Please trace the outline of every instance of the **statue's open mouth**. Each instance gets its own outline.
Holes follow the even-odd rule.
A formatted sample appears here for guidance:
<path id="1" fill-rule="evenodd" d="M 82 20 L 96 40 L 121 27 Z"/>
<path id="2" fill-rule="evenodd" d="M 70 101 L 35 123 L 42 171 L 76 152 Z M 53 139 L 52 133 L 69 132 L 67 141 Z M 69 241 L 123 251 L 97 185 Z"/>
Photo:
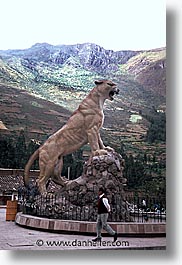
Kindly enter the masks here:
<path id="1" fill-rule="evenodd" d="M 110 101 L 111 100 L 115 99 L 114 98 L 114 95 L 117 94 L 119 94 L 119 89 L 115 90 L 113 90 L 109 92 Z"/>

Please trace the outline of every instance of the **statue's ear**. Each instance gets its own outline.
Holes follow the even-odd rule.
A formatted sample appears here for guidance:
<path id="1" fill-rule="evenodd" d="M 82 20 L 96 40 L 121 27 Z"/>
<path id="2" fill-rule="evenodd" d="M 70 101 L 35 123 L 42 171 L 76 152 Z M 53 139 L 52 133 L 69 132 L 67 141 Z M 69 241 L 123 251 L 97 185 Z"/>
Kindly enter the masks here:
<path id="1" fill-rule="evenodd" d="M 99 85 L 103 83 L 103 81 L 101 80 L 96 80 L 95 83 L 97 85 Z"/>

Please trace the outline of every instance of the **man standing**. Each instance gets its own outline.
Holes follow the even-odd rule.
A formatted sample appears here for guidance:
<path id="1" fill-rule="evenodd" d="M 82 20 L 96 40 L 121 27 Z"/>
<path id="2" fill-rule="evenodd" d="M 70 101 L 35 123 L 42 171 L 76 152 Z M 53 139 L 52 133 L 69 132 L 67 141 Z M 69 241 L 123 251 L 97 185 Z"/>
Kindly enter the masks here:
<path id="1" fill-rule="evenodd" d="M 98 242 L 96 241 L 101 241 L 101 230 L 103 229 L 108 232 L 108 233 L 114 237 L 114 243 L 117 239 L 117 232 L 114 231 L 108 223 L 107 225 L 108 213 L 109 213 L 111 209 L 110 208 L 110 204 L 109 206 L 108 200 L 105 195 L 105 192 L 103 188 L 99 188 L 99 192 L 98 207 L 97 225 L 96 227 L 97 233 L 97 237 L 91 241 Z"/>

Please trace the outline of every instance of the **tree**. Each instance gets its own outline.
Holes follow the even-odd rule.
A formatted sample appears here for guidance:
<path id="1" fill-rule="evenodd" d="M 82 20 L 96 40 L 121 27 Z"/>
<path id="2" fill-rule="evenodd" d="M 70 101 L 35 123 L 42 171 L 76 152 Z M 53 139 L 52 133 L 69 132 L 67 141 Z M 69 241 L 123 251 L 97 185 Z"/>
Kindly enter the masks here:
<path id="1" fill-rule="evenodd" d="M 16 168 L 15 153 L 15 149 L 13 145 L 13 142 L 9 139 L 1 139 L 0 142 L 1 149 L 0 150 L 0 167 L 3 168 Z"/>
<path id="2" fill-rule="evenodd" d="M 146 116 L 146 118 L 150 121 L 150 125 L 148 131 L 147 130 L 146 140 L 151 143 L 158 141 L 162 141 L 165 142 L 166 140 L 166 117 L 165 113 L 161 113 L 155 112 L 150 115 L 152 116 Z"/>
<path id="3" fill-rule="evenodd" d="M 66 176 L 67 178 L 68 172 L 68 167 L 70 167 L 70 179 L 75 179 L 80 176 L 81 176 L 83 169 L 83 153 L 82 149 L 80 149 L 78 150 L 72 154 L 70 154 L 64 157 L 63 160 L 63 166 L 62 175 Z"/>
<path id="4" fill-rule="evenodd" d="M 19 168 L 24 168 L 24 167 L 26 163 L 27 158 L 26 157 L 26 145 L 24 131 L 22 130 L 19 135 L 15 146 L 15 157 L 16 167 Z"/>
<path id="5" fill-rule="evenodd" d="M 26 156 L 27 162 L 28 160 L 33 153 L 38 149 L 40 145 L 36 140 L 32 139 L 31 139 L 27 147 L 26 152 Z M 38 161 L 39 160 L 35 160 L 31 168 L 33 169 L 37 169 L 39 168 Z"/>

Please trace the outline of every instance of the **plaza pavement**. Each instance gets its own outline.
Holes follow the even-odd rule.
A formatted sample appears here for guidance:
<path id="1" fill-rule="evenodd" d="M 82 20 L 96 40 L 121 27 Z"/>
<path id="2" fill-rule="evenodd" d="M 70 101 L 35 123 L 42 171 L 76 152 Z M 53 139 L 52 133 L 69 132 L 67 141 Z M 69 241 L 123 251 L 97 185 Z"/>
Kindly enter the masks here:
<path id="1" fill-rule="evenodd" d="M 6 208 L 2 207 L 0 209 L 0 250 L 79 250 L 107 250 L 109 249 L 120 250 L 126 249 L 131 250 L 149 250 L 153 249 L 158 250 L 165 250 L 166 246 L 166 237 L 152 237 L 148 238 L 144 237 L 143 238 L 133 237 L 125 237 L 119 236 L 117 241 L 113 245 L 112 243 L 113 237 L 103 237 L 102 244 L 97 244 L 92 242 L 92 236 L 88 235 L 75 235 L 55 233 L 34 230 L 22 227 L 18 225 L 11 221 L 6 221 Z"/>

